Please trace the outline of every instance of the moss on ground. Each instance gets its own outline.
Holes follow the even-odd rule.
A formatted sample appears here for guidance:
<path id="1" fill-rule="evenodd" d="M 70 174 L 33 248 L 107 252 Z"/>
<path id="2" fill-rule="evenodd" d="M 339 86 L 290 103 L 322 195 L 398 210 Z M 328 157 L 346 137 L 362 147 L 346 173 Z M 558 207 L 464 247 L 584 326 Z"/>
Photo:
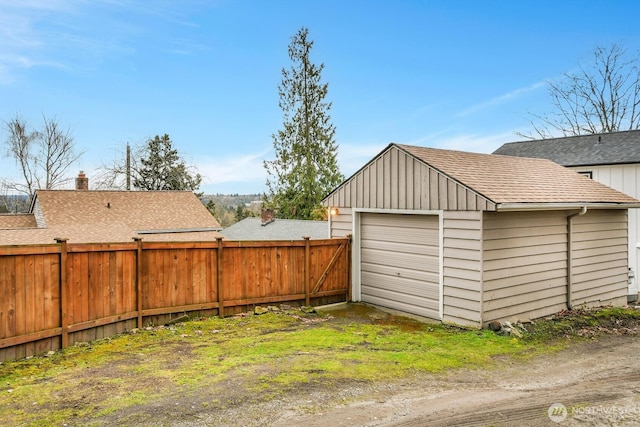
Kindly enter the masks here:
<path id="1" fill-rule="evenodd" d="M 196 394 L 217 384 L 236 388 L 230 400 L 258 391 L 261 399 L 269 399 L 294 390 L 301 385 L 316 384 L 331 387 L 351 381 L 370 381 L 399 378 L 416 373 L 434 373 L 457 368 L 493 366 L 497 356 L 521 358 L 560 348 L 567 337 L 594 337 L 580 332 L 621 330 L 640 323 L 640 312 L 624 309 L 578 310 L 559 314 L 550 319 L 527 325 L 528 333 L 522 338 L 498 335 L 490 331 L 466 330 L 438 324 L 428 324 L 353 304 L 342 311 L 328 314 L 306 313 L 299 310 L 226 318 L 200 318 L 167 327 L 150 328 L 68 348 L 49 357 L 38 357 L 0 364 L 0 425 L 59 425 L 106 415 L 137 405 L 147 404 L 172 394 Z M 215 397 L 210 404 L 225 404 Z"/>

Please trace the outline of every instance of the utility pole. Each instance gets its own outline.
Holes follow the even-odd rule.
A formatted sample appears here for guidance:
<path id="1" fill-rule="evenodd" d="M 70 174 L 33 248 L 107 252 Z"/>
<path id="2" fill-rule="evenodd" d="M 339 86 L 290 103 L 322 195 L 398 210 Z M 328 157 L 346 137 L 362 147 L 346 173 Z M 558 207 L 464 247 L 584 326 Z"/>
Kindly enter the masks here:
<path id="1" fill-rule="evenodd" d="M 126 191 L 130 191 L 131 187 L 130 186 L 131 177 L 130 164 L 130 147 L 129 143 L 127 143 L 126 150 Z"/>

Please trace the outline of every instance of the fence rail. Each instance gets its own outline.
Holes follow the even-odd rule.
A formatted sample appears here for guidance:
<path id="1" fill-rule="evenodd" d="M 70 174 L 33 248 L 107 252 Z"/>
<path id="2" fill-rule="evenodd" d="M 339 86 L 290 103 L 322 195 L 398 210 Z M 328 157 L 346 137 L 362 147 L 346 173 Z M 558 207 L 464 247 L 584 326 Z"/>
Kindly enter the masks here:
<path id="1" fill-rule="evenodd" d="M 110 244 L 71 244 L 63 239 L 52 245 L 0 246 L 0 361 L 20 358 L 66 347 L 77 341 L 89 341 L 106 337 L 149 323 L 161 323 L 177 313 L 202 312 L 223 316 L 261 304 L 296 302 L 312 305 L 348 300 L 350 287 L 350 239 L 338 239 L 264 242 L 226 241 L 219 239 L 214 242 L 145 242 L 139 239 L 132 243 Z"/>

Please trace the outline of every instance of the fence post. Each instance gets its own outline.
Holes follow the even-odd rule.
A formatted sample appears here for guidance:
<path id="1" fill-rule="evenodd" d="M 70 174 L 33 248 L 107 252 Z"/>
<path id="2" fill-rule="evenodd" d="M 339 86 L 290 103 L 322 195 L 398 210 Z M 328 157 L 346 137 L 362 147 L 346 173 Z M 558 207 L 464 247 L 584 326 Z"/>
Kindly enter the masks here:
<path id="1" fill-rule="evenodd" d="M 60 246 L 60 269 L 59 278 L 60 300 L 61 337 L 61 349 L 68 347 L 68 297 L 67 292 L 68 288 L 67 277 L 67 255 L 68 253 L 67 238 L 56 238 L 55 240 Z"/>
<path id="2" fill-rule="evenodd" d="M 351 269 L 352 265 L 352 256 L 351 249 L 352 235 L 348 233 L 347 237 L 348 241 L 347 240 L 346 263 L 346 273 L 347 295 L 347 302 L 352 302 L 352 273 Z"/>
<path id="3" fill-rule="evenodd" d="M 310 236 L 304 236 L 303 238 L 305 241 L 305 252 L 304 273 L 304 277 L 305 299 L 305 303 L 308 307 L 310 304 L 310 267 L 311 263 L 310 256 Z"/>
<path id="4" fill-rule="evenodd" d="M 222 273 L 223 257 L 222 259 L 223 243 L 223 237 L 217 237 L 217 252 L 216 275 L 216 279 L 217 289 L 219 308 L 219 317 L 224 319 L 224 301 L 223 294 Z"/>
<path id="5" fill-rule="evenodd" d="M 142 313 L 143 309 L 142 281 L 142 238 L 138 237 L 133 238 L 137 245 L 136 260 L 136 291 L 137 313 L 137 328 L 141 329 L 143 326 L 143 317 Z"/>

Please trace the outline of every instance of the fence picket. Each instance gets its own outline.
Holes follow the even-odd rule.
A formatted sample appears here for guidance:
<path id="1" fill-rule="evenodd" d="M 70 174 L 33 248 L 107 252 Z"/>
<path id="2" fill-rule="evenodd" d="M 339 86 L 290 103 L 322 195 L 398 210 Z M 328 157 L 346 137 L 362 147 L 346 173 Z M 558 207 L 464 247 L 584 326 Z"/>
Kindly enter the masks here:
<path id="1" fill-rule="evenodd" d="M 139 239 L 129 244 L 69 244 L 66 239 L 57 239 L 56 251 L 52 245 L 16 247 L 0 247 L 0 361 L 67 347 L 77 341 L 110 336 L 135 326 L 142 327 L 145 320 L 180 313 L 210 311 L 224 318 L 227 310 L 251 309 L 254 305 L 290 302 L 316 304 L 346 300 L 350 290 L 350 250 L 348 238 L 312 241 L 307 238 L 301 241 L 259 242 L 236 242 L 219 239 L 215 242 L 145 242 Z"/>

